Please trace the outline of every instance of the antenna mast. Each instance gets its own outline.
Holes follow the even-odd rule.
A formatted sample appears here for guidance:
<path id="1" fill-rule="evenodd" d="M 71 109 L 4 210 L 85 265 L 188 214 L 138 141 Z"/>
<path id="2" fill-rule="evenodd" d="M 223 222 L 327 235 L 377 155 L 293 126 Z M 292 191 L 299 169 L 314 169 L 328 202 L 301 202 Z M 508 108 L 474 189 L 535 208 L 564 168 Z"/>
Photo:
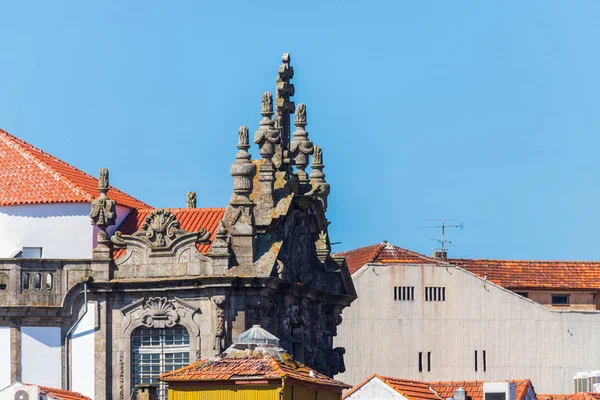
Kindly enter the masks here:
<path id="1" fill-rule="evenodd" d="M 445 239 L 445 228 L 459 228 L 461 231 L 463 228 L 463 223 L 453 224 L 448 224 L 448 221 L 456 221 L 453 219 L 432 219 L 432 221 L 440 221 L 439 225 L 429 226 L 422 226 L 419 228 L 441 228 L 441 239 L 430 239 L 437 241 L 441 244 L 440 248 L 434 248 L 433 258 L 440 259 L 447 259 L 447 248 L 446 244 L 452 244 L 452 239 Z"/>

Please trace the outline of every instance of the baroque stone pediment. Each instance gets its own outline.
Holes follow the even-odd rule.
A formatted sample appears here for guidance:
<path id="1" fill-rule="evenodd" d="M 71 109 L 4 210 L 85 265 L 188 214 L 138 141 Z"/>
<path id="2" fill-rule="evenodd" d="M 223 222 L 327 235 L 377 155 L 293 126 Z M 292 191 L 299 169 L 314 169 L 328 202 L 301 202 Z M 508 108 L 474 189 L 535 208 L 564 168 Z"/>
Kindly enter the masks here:
<path id="1" fill-rule="evenodd" d="M 140 230 L 130 235 L 124 234 L 118 230 L 110 239 L 116 248 L 134 248 L 147 249 L 149 257 L 173 256 L 181 249 L 185 247 L 191 247 L 198 243 L 209 243 L 210 232 L 203 228 L 196 232 L 189 232 L 180 228 L 179 222 L 173 213 L 167 210 L 157 209 L 149 215 L 141 226 Z"/>
<path id="2" fill-rule="evenodd" d="M 123 333 L 141 326 L 152 328 L 168 328 L 173 327 L 178 324 L 182 324 L 191 331 L 190 333 L 198 336 L 200 332 L 199 319 L 200 310 L 178 298 L 169 301 L 166 297 L 152 297 L 147 299 L 141 298 L 124 307 L 120 310 L 124 317 L 122 324 Z"/>

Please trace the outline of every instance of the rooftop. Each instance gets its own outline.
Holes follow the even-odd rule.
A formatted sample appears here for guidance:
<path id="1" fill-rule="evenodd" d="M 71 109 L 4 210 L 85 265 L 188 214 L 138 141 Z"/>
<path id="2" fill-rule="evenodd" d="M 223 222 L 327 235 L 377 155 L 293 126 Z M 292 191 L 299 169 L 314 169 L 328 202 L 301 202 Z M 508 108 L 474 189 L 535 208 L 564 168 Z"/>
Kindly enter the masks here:
<path id="1" fill-rule="evenodd" d="M 97 179 L 90 175 L 60 160 L 5 131 L 0 129 L 0 206 L 51 203 L 69 203 L 90 202 L 99 196 Z M 131 208 L 149 208 L 150 206 L 111 186 L 107 196 L 114 200 L 120 205 Z"/>
<path id="2" fill-rule="evenodd" d="M 450 259 L 444 260 L 434 259 L 410 250 L 404 249 L 384 241 L 384 242 L 336 254 L 346 258 L 349 270 L 353 274 L 366 264 L 371 263 L 393 264 L 398 263 L 447 265 L 451 264 L 475 274 L 498 285 L 512 290 L 527 289 L 600 290 L 600 261 L 552 261 L 518 260 L 462 259 Z"/>

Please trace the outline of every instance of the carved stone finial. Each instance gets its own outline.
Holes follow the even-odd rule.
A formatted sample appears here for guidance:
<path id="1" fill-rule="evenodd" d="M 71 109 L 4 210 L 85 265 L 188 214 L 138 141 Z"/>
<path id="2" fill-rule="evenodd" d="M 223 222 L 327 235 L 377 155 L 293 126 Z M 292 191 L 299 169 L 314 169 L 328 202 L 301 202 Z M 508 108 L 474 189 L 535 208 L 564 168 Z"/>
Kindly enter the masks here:
<path id="1" fill-rule="evenodd" d="M 282 64 L 279 68 L 276 84 L 276 110 L 275 127 L 280 132 L 281 144 L 277 146 L 275 157 L 275 163 L 278 168 L 285 169 L 289 168 L 287 152 L 288 152 L 290 143 L 290 115 L 295 112 L 295 103 L 289 99 L 294 95 L 295 90 L 291 80 L 294 75 L 294 71 L 290 64 L 291 60 L 289 53 L 284 53 L 282 57 Z"/>
<path id="2" fill-rule="evenodd" d="M 234 195 L 240 196 L 248 201 L 249 201 L 249 196 L 252 191 L 252 180 L 255 174 L 256 170 L 255 166 L 252 163 L 250 153 L 247 151 L 249 147 L 248 130 L 247 126 L 241 126 L 238 131 L 238 144 L 237 146 L 239 150 L 237 154 L 235 163 L 231 165 L 230 172 L 234 180 Z"/>
<path id="3" fill-rule="evenodd" d="M 261 114 L 268 114 L 273 115 L 273 100 L 271 92 L 264 92 L 262 95 L 262 109 Z"/>
<path id="4" fill-rule="evenodd" d="M 304 104 L 300 104 L 297 109 L 295 121 L 296 129 L 294 132 L 292 141 L 290 145 L 290 157 L 293 159 L 297 169 L 297 175 L 301 186 L 308 182 L 308 176 L 305 171 L 309 161 L 309 157 L 314 151 L 312 142 L 308 138 L 308 132 L 303 128 L 307 125 L 306 118 L 306 107 Z"/>
<path id="5" fill-rule="evenodd" d="M 90 215 L 91 223 L 99 228 L 97 236 L 97 243 L 93 253 L 93 258 L 111 258 L 111 243 L 108 237 L 107 227 L 115 224 L 116 218 L 116 202 L 107 198 L 107 193 L 109 189 L 109 174 L 108 169 L 102 168 L 99 173 L 98 188 L 100 194 L 98 198 L 92 201 Z"/>
<path id="6" fill-rule="evenodd" d="M 197 202 L 196 193 L 193 191 L 189 191 L 187 194 L 187 202 L 186 204 L 187 208 L 196 208 L 197 206 Z"/>
<path id="7" fill-rule="evenodd" d="M 161 329 L 174 327 L 179 321 L 179 316 L 171 300 L 169 302 L 166 297 L 159 298 L 158 296 L 154 298 L 149 298 L 145 304 L 145 310 L 141 315 L 141 322 L 145 327 Z"/>
<path id="8" fill-rule="evenodd" d="M 330 192 L 330 186 L 325 179 L 325 175 L 323 171 L 324 167 L 323 161 L 322 148 L 317 145 L 314 149 L 312 166 L 312 170 L 310 176 L 311 191 L 306 194 L 311 195 L 317 195 L 321 199 L 324 210 L 327 210 L 327 198 Z"/>
<path id="9" fill-rule="evenodd" d="M 107 168 L 101 168 L 99 172 L 98 187 L 98 191 L 106 193 L 109 189 L 109 172 Z"/>

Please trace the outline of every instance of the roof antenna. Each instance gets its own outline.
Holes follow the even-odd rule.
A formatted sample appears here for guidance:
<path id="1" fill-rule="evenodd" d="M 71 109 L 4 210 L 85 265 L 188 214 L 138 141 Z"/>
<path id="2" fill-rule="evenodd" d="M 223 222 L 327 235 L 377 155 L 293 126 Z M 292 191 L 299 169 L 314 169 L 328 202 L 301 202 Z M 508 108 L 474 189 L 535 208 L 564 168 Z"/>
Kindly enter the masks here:
<path id="1" fill-rule="evenodd" d="M 446 244 L 452 244 L 452 239 L 445 239 L 445 228 L 458 228 L 463 231 L 464 226 L 462 222 L 455 224 L 448 224 L 449 221 L 456 221 L 453 219 L 430 219 L 433 221 L 440 221 L 438 225 L 428 226 L 421 226 L 418 228 L 441 228 L 441 239 L 430 239 L 437 241 L 441 244 L 441 248 L 434 248 L 433 257 L 435 259 L 447 259 L 447 252 L 448 250 Z"/>

